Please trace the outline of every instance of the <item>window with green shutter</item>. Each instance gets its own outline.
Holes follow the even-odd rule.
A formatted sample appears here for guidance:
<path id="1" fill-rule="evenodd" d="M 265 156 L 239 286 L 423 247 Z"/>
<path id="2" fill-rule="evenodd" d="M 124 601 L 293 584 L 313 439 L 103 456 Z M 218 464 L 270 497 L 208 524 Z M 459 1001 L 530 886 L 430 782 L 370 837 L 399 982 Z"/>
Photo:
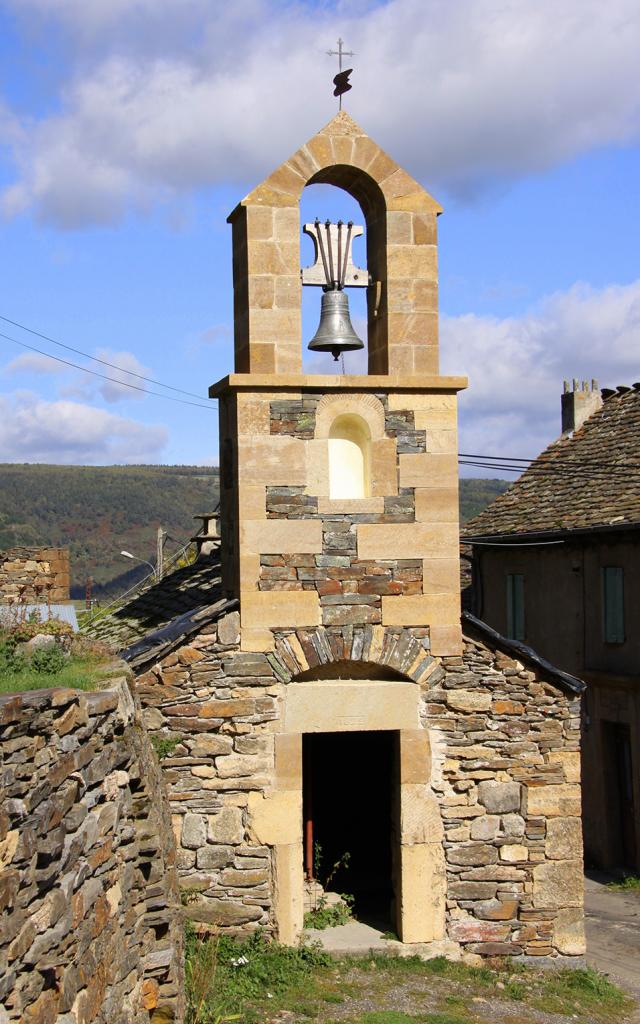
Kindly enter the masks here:
<path id="1" fill-rule="evenodd" d="M 622 567 L 607 566 L 602 568 L 602 597 L 603 619 L 603 638 L 605 643 L 624 643 L 625 639 L 624 622 L 624 571 Z"/>
<path id="2" fill-rule="evenodd" d="M 524 593 L 524 574 L 507 574 L 507 636 L 512 639 L 524 642 L 525 636 Z"/>

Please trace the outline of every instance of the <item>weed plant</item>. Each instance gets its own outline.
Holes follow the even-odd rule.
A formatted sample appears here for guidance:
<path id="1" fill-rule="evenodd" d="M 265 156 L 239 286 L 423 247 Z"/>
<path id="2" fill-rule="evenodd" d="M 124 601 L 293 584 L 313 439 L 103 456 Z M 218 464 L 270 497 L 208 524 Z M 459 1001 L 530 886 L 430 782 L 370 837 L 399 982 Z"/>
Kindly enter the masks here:
<path id="1" fill-rule="evenodd" d="M 634 892 L 640 893 L 640 876 L 636 875 L 628 875 L 621 879 L 607 883 L 607 887 L 613 890 L 619 891 Z"/>
<path id="2" fill-rule="evenodd" d="M 181 741 L 181 737 L 167 737 L 156 735 L 151 735 L 151 743 L 159 760 L 171 757 L 175 750 Z"/>
<path id="3" fill-rule="evenodd" d="M 304 915 L 304 927 L 310 929 L 323 930 L 327 928 L 346 924 L 353 916 L 353 907 L 354 899 L 353 895 L 345 893 L 339 893 L 340 902 L 329 904 L 326 893 L 330 888 L 335 877 L 341 869 L 348 869 L 351 854 L 347 851 L 336 861 L 322 883 L 323 895 L 316 899 L 314 907 Z M 314 866 L 316 874 L 319 878 L 323 855 L 321 846 L 317 841 L 314 845 Z"/>
<path id="4" fill-rule="evenodd" d="M 190 924 L 186 931 L 186 977 L 188 1010 L 186 1024 L 217 1024 L 236 1018 L 241 1014 L 244 1021 L 255 1019 L 255 1007 L 260 1003 L 269 1001 L 275 1010 L 279 1003 L 279 997 L 293 989 L 309 992 L 313 989 L 312 980 L 315 973 L 329 967 L 333 962 L 329 955 L 312 944 L 289 948 L 270 941 L 259 931 L 243 942 L 236 942 L 221 934 L 200 938 Z"/>

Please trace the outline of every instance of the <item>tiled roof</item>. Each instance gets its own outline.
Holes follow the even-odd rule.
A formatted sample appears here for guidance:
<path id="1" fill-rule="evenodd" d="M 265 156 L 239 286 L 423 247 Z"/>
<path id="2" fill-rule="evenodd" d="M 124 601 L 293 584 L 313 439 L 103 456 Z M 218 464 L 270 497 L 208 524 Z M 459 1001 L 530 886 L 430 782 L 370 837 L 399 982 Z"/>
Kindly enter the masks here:
<path id="1" fill-rule="evenodd" d="M 640 525 L 640 383 L 631 388 L 621 387 L 614 391 L 603 391 L 604 404 L 586 420 L 580 429 L 553 442 L 506 492 L 466 524 L 461 532 L 463 538 L 553 532 L 611 526 Z"/>
<path id="2" fill-rule="evenodd" d="M 82 630 L 89 636 L 107 643 L 120 651 L 134 644 L 150 633 L 154 633 L 180 617 L 218 603 L 222 598 L 222 592 L 219 551 L 215 550 L 210 556 L 200 558 L 195 562 L 164 577 L 161 581 L 138 594 L 127 603 L 97 619 Z"/>

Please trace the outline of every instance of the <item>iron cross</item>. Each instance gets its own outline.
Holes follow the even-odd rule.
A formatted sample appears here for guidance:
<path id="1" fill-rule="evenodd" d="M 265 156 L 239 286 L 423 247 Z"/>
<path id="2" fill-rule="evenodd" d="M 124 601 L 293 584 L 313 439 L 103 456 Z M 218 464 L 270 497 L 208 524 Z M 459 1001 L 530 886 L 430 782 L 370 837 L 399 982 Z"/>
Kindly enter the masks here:
<path id="1" fill-rule="evenodd" d="M 339 97 L 339 109 L 342 109 L 342 95 L 353 87 L 348 83 L 348 78 L 352 70 L 350 69 L 343 71 L 343 57 L 351 57 L 356 55 L 353 51 L 345 51 L 343 48 L 343 41 L 340 37 L 337 42 L 338 49 L 327 51 L 327 55 L 332 56 L 338 56 L 339 66 L 339 73 L 334 77 L 333 81 L 335 86 L 334 95 Z"/>

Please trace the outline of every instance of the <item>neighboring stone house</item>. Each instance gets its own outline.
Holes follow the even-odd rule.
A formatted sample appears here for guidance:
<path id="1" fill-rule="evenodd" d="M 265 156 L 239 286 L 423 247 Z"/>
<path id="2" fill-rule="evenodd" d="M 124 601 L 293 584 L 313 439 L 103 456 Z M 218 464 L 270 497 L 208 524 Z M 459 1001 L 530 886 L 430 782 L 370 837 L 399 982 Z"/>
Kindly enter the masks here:
<path id="1" fill-rule="evenodd" d="M 533 646 L 546 658 L 587 682 L 583 713 L 584 838 L 587 863 L 603 868 L 640 869 L 640 384 L 600 392 L 596 386 L 575 384 L 562 395 L 562 436 L 548 447 L 510 489 L 464 527 L 463 537 L 474 549 L 474 612 L 501 632 Z"/>
<path id="2" fill-rule="evenodd" d="M 288 944 L 301 937 L 306 883 L 318 873 L 318 843 L 328 866 L 348 851 L 352 862 L 339 887 L 354 894 L 361 919 L 388 922 L 403 943 L 452 954 L 576 957 L 584 953 L 579 762 L 581 682 L 499 636 L 460 610 L 456 396 L 466 379 L 438 374 L 436 202 L 342 112 L 239 205 L 229 218 L 233 226 L 236 372 L 210 389 L 220 403 L 221 545 L 95 625 L 96 636 L 112 637 L 134 671 L 147 726 L 173 746 L 162 761 L 171 800 L 180 874 L 194 921 L 244 931 L 263 926 Z M 318 182 L 341 186 L 360 202 L 366 220 L 369 285 L 368 375 L 302 374 L 299 198 L 305 184 Z"/>
<path id="3" fill-rule="evenodd" d="M 18 546 L 8 549 L 0 550 L 0 604 L 49 604 L 69 601 L 69 548 L 59 548 Z"/>

